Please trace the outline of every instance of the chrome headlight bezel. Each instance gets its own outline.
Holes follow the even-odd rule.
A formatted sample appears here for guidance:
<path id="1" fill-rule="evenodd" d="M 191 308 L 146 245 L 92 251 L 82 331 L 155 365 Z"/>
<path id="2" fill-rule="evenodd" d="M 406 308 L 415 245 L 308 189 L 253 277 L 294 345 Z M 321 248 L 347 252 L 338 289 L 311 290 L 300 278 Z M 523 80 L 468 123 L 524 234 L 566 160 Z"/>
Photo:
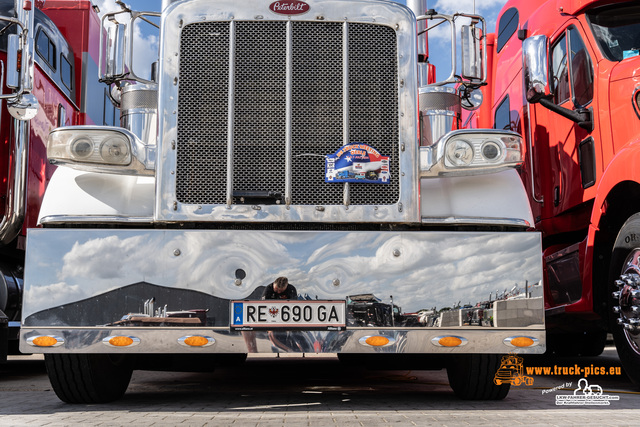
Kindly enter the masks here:
<path id="1" fill-rule="evenodd" d="M 515 132 L 498 130 L 456 130 L 446 134 L 433 145 L 420 147 L 420 177 L 464 176 L 494 173 L 521 165 L 524 160 L 523 141 L 521 136 Z"/>
<path id="2" fill-rule="evenodd" d="M 128 130 L 116 127 L 94 126 L 72 126 L 54 129 L 49 135 L 47 143 L 47 156 L 51 164 L 69 167 L 85 171 L 89 171 L 128 175 L 155 175 L 155 146 L 146 145 Z"/>

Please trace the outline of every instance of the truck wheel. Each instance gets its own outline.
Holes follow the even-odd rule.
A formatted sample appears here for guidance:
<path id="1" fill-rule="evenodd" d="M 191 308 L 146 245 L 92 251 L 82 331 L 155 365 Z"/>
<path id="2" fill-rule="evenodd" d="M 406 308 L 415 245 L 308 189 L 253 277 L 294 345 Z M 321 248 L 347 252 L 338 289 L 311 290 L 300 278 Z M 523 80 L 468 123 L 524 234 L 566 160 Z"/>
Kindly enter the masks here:
<path id="1" fill-rule="evenodd" d="M 104 403 L 116 400 L 123 396 L 129 384 L 133 369 L 133 361 L 130 356 L 122 355 L 98 354 L 45 354 L 45 364 L 51 384 L 57 396 L 66 403 Z"/>
<path id="2" fill-rule="evenodd" d="M 493 354 L 475 354 L 473 355 L 457 355 L 453 357 L 447 368 L 447 374 L 449 379 L 450 385 L 454 392 L 459 398 L 467 400 L 500 400 L 506 397 L 510 388 L 510 383 L 498 385 L 493 382 L 497 371 L 500 366 L 501 356 Z"/>
<path id="3" fill-rule="evenodd" d="M 611 330 L 619 357 L 626 372 L 634 384 L 640 385 L 640 212 L 632 216 L 625 222 L 617 237 L 613 248 L 610 266 L 608 304 L 612 311 L 609 317 Z"/>

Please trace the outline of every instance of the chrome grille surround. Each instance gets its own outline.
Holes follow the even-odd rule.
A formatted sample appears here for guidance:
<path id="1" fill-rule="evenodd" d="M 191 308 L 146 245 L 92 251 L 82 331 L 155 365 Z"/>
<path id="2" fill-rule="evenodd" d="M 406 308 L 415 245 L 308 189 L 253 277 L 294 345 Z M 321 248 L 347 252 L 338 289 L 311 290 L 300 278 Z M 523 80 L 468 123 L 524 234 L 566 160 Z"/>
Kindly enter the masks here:
<path id="1" fill-rule="evenodd" d="M 342 1 L 315 3 L 309 0 L 310 12 L 288 17 L 272 13 L 264 2 L 253 0 L 240 2 L 195 0 L 172 5 L 163 19 L 163 38 L 161 42 L 160 129 L 156 221 L 313 221 L 336 222 L 419 222 L 418 203 L 416 112 L 417 97 L 414 17 L 406 7 L 387 1 Z M 333 153 L 344 144 L 363 141 L 391 158 L 391 184 L 324 184 L 324 155 Z M 279 193 L 280 204 L 241 204 L 238 195 L 254 191 Z"/>

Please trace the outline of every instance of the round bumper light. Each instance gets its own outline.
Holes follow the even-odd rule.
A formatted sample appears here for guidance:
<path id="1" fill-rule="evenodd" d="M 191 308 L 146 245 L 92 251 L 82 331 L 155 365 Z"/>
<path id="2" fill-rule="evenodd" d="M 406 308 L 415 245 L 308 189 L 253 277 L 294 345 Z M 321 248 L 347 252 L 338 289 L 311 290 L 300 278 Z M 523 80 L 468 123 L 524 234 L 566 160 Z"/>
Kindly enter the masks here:
<path id="1" fill-rule="evenodd" d="M 390 337 L 377 335 L 378 336 L 364 336 L 359 339 L 359 343 L 366 346 L 377 347 L 384 347 L 392 345 L 396 342 L 394 338 Z"/>
<path id="2" fill-rule="evenodd" d="M 538 345 L 539 341 L 538 339 L 532 337 L 522 336 L 515 337 L 508 337 L 503 340 L 503 343 L 508 346 L 518 348 L 530 347 Z"/>
<path id="3" fill-rule="evenodd" d="M 441 347 L 457 347 L 466 345 L 468 342 L 468 340 L 462 337 L 458 336 L 438 336 L 431 339 L 432 344 Z"/>
<path id="4" fill-rule="evenodd" d="M 178 339 L 178 344 L 188 347 L 206 347 L 211 345 L 215 343 L 215 341 L 212 337 L 204 336 L 185 336 Z"/>
<path id="5" fill-rule="evenodd" d="M 137 345 L 140 343 L 140 339 L 130 336 L 109 336 L 102 340 L 103 344 L 112 347 L 128 347 Z"/>
<path id="6" fill-rule="evenodd" d="M 63 338 L 55 336 L 34 336 L 36 337 L 31 337 L 26 340 L 27 344 L 31 345 L 35 347 L 57 347 L 63 345 L 65 341 Z"/>

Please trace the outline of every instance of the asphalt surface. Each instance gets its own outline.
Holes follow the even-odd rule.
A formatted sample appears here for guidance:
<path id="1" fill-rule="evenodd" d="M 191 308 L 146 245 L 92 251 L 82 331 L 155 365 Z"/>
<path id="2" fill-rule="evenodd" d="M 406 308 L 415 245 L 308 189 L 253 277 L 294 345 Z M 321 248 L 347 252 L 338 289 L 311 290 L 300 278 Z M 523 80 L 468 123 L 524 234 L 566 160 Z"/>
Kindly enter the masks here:
<path id="1" fill-rule="evenodd" d="M 571 358 L 527 357 L 524 362 L 525 367 L 557 367 L 559 375 L 535 375 L 532 386 L 513 386 L 507 398 L 501 401 L 462 401 L 457 399 L 449 387 L 445 371 L 392 371 L 381 369 L 372 370 L 341 364 L 336 357 L 308 355 L 304 357 L 253 356 L 243 365 L 220 368 L 211 373 L 188 373 L 136 371 L 125 397 L 114 403 L 99 405 L 69 405 L 58 400 L 50 386 L 41 356 L 13 357 L 6 365 L 0 365 L 0 426 L 43 425 L 163 425 L 269 426 L 296 425 L 327 426 L 416 425 L 558 425 L 637 425 L 640 414 L 640 395 L 624 374 L 615 376 L 615 368 L 620 366 L 614 348 L 607 348 L 601 357 Z M 603 392 L 599 399 L 585 398 L 573 405 L 558 405 L 559 397 L 583 393 L 584 375 L 562 375 L 562 367 L 568 369 L 576 366 L 613 368 L 614 375 L 591 375 L 585 379 L 592 387 L 599 386 Z"/>

